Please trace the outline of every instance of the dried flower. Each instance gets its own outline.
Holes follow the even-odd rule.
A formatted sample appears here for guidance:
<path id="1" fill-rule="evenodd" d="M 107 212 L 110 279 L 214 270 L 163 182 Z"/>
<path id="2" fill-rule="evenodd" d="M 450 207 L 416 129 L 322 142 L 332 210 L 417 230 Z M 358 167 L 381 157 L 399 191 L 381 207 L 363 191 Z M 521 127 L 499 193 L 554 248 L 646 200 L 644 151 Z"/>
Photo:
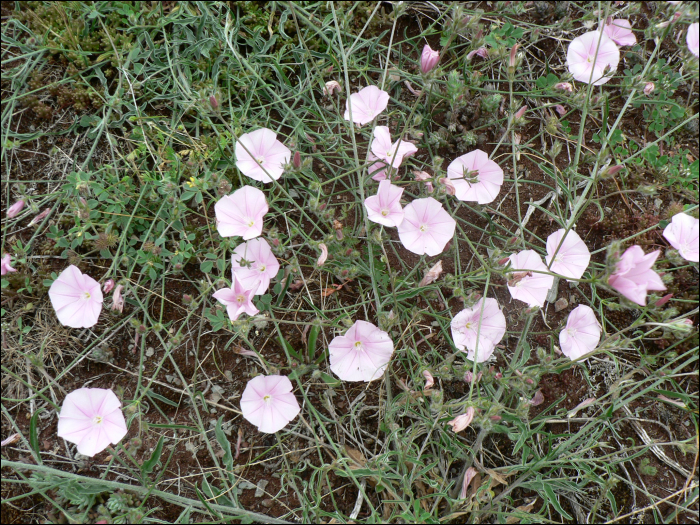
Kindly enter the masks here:
<path id="1" fill-rule="evenodd" d="M 341 93 L 342 91 L 340 84 L 336 81 L 329 81 L 325 83 L 323 90 L 324 96 L 332 96 L 336 92 Z"/>
<path id="2" fill-rule="evenodd" d="M 472 421 L 475 414 L 475 410 L 474 407 L 468 407 L 466 412 L 456 417 L 452 420 L 446 423 L 451 426 L 453 431 L 456 433 L 461 431 L 465 429 L 469 426 Z"/>

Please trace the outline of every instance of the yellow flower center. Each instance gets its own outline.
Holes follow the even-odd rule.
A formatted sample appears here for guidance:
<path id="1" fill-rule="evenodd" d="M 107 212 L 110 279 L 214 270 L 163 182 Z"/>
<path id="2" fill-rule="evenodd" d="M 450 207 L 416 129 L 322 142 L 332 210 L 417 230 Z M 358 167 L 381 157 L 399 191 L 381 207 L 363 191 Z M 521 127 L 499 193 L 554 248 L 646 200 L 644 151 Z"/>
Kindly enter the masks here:
<path id="1" fill-rule="evenodd" d="M 388 216 L 389 212 L 388 210 L 384 209 L 381 213 L 384 217 Z"/>
<path id="2" fill-rule="evenodd" d="M 426 225 L 421 225 L 419 228 L 419 229 L 421 232 L 425 232 L 428 231 L 428 226 Z"/>
<path id="3" fill-rule="evenodd" d="M 93 419 L 93 424 L 96 425 L 101 425 L 103 421 L 103 417 L 99 415 L 96 415 Z"/>
<path id="4" fill-rule="evenodd" d="M 272 396 L 268 394 L 263 397 L 263 401 L 268 404 L 271 402 L 272 398 Z"/>
<path id="5" fill-rule="evenodd" d="M 91 294 L 89 292 L 85 291 L 83 294 L 83 299 L 85 300 L 89 300 L 91 298 Z"/>

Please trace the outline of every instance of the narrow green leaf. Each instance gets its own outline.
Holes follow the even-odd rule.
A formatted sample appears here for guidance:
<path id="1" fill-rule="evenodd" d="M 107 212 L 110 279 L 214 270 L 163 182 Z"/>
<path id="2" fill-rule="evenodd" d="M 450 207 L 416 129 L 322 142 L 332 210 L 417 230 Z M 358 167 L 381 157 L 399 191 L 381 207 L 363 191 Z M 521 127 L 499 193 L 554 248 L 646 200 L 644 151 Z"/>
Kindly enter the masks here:
<path id="1" fill-rule="evenodd" d="M 161 436 L 150 458 L 141 465 L 141 471 L 144 477 L 150 474 L 158 463 L 160 462 L 160 458 L 162 453 L 164 441 L 164 437 Z"/>
<path id="2" fill-rule="evenodd" d="M 45 409 L 40 408 L 35 411 L 30 420 L 30 424 L 29 439 L 31 447 L 35 453 L 36 458 L 39 463 L 42 463 L 39 444 L 38 435 L 38 417 L 40 413 Z"/>

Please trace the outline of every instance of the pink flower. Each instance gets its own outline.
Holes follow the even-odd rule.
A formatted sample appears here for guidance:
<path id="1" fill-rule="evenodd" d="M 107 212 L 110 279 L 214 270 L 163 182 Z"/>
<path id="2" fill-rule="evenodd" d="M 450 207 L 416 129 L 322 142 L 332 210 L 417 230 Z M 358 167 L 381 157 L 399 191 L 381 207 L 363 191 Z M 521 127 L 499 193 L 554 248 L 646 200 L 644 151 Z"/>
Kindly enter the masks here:
<path id="1" fill-rule="evenodd" d="M 13 218 L 18 215 L 23 208 L 25 204 L 24 200 L 19 200 L 11 206 L 10 207 L 7 211 L 6 214 L 7 218 L 9 219 Z"/>
<path id="2" fill-rule="evenodd" d="M 643 90 L 644 94 L 648 96 L 649 95 L 653 92 L 655 88 L 655 84 L 652 82 L 647 82 Z"/>
<path id="3" fill-rule="evenodd" d="M 434 385 L 434 378 L 431 373 L 427 370 L 424 370 L 422 373 L 423 377 L 425 378 L 426 382 L 424 389 L 427 390 L 433 387 Z"/>
<path id="4" fill-rule="evenodd" d="M 215 203 L 215 209 L 217 229 L 221 237 L 241 236 L 245 241 L 258 236 L 262 233 L 264 215 L 268 212 L 268 207 L 264 193 L 260 189 L 246 185 L 230 195 L 225 196 Z"/>
<path id="5" fill-rule="evenodd" d="M 699 245 L 699 228 L 700 220 L 696 219 L 685 213 L 679 213 L 673 216 L 671 223 L 667 225 L 662 234 L 674 248 L 677 249 L 681 256 L 689 261 L 696 262 L 700 262 Z"/>
<path id="6" fill-rule="evenodd" d="M 610 285 L 628 299 L 642 306 L 646 305 L 646 295 L 649 289 L 658 291 L 667 290 L 658 274 L 651 269 L 661 250 L 655 251 L 645 255 L 641 247 L 636 245 L 627 249 L 622 255 L 617 265 L 616 270 L 607 280 Z"/>
<path id="7" fill-rule="evenodd" d="M 336 81 L 329 81 L 325 83 L 325 85 L 323 91 L 324 96 L 332 96 L 336 91 L 341 94 L 341 88 L 340 84 Z"/>
<path id="8" fill-rule="evenodd" d="M 630 46 L 636 44 L 637 40 L 634 34 L 631 30 L 631 25 L 629 20 L 619 19 L 615 19 L 610 23 L 603 24 L 603 30 L 604 34 L 614 41 L 618 46 Z"/>
<path id="9" fill-rule="evenodd" d="M 11 254 L 6 254 L 2 257 L 2 261 L 0 263 L 0 275 L 5 275 L 9 272 L 16 272 L 17 270 L 11 266 Z"/>
<path id="10" fill-rule="evenodd" d="M 252 302 L 253 295 L 253 290 L 244 288 L 242 284 L 239 282 L 234 272 L 232 279 L 232 284 L 231 288 L 223 288 L 215 292 L 213 295 L 220 303 L 226 306 L 229 317 L 232 321 L 237 320 L 241 313 L 246 313 L 250 316 L 256 315 L 259 311 Z"/>
<path id="11" fill-rule="evenodd" d="M 572 360 L 575 360 L 593 351 L 600 341 L 601 327 L 593 310 L 589 307 L 585 305 L 578 305 L 569 315 L 567 321 L 566 328 L 560 332 L 559 340 L 562 353 Z"/>
<path id="12" fill-rule="evenodd" d="M 269 286 L 270 280 L 275 277 L 279 270 L 280 266 L 269 245 L 264 239 L 256 238 L 239 245 L 234 249 L 234 253 L 232 257 L 232 270 L 234 275 L 241 283 L 245 289 L 255 290 L 253 295 L 260 295 L 265 293 Z"/>
<path id="13" fill-rule="evenodd" d="M 394 351 L 394 345 L 388 334 L 369 322 L 358 320 L 353 325 L 343 336 L 338 336 L 333 339 L 329 346 L 330 368 L 342 381 L 361 381 L 368 382 L 380 378 L 386 369 Z"/>
<path id="14" fill-rule="evenodd" d="M 274 433 L 282 429 L 300 413 L 300 405 L 292 392 L 293 387 L 288 377 L 279 375 L 270 375 L 268 376 L 257 376 L 249 381 L 241 397 L 240 407 L 244 418 L 257 427 L 260 432 Z"/>
<path id="15" fill-rule="evenodd" d="M 431 197 L 414 200 L 404 208 L 404 219 L 398 226 L 399 237 L 402 244 L 406 249 L 416 254 L 434 256 L 442 252 L 447 244 L 453 237 L 456 226 L 456 222 L 443 208 L 441 203 Z"/>
<path id="16" fill-rule="evenodd" d="M 697 57 L 700 57 L 700 23 L 696 22 L 691 24 L 688 28 L 686 41 L 689 49 L 691 53 Z"/>
<path id="17" fill-rule="evenodd" d="M 404 157 L 412 155 L 418 151 L 414 144 L 399 139 L 392 144 L 388 126 L 376 126 L 373 133 L 374 138 L 371 147 L 371 151 L 375 158 L 380 161 L 395 168 L 399 168 L 402 162 Z"/>
<path id="18" fill-rule="evenodd" d="M 370 122 L 377 116 L 386 109 L 389 99 L 389 94 L 375 86 L 367 86 L 358 92 L 351 95 L 349 99 L 346 103 L 346 109 L 344 116 L 344 120 L 350 120 L 350 109 L 352 112 L 352 119 L 355 124 L 362 125 Z"/>
<path id="19" fill-rule="evenodd" d="M 508 289 L 514 299 L 520 300 L 526 303 L 531 307 L 536 306 L 543 307 L 549 289 L 553 286 L 554 276 L 538 273 L 534 273 L 534 271 L 548 271 L 538 254 L 533 250 L 526 250 L 510 256 L 512 271 L 514 272 L 508 282 Z"/>
<path id="20" fill-rule="evenodd" d="M 321 250 L 321 254 L 318 259 L 316 264 L 320 267 L 324 265 L 327 259 L 328 255 L 328 250 L 327 246 L 323 243 L 319 243 L 319 247 Z"/>
<path id="21" fill-rule="evenodd" d="M 108 293 L 114 288 L 115 282 L 113 279 L 108 279 L 103 285 L 103 291 L 104 293 Z"/>
<path id="22" fill-rule="evenodd" d="M 452 420 L 446 423 L 451 426 L 453 431 L 456 433 L 461 431 L 465 429 L 469 426 L 473 419 L 475 412 L 474 407 L 468 407 L 466 412 L 456 417 Z"/>
<path id="23" fill-rule="evenodd" d="M 124 299 L 121 293 L 123 289 L 123 285 L 117 285 L 113 293 L 111 310 L 121 312 L 119 313 L 123 313 Z"/>
<path id="24" fill-rule="evenodd" d="M 99 283 L 89 276 L 81 273 L 77 266 L 69 265 L 53 283 L 49 290 L 49 296 L 58 318 L 62 325 L 77 328 L 86 328 L 94 326 L 97 322 L 102 308 L 103 296 Z"/>
<path id="25" fill-rule="evenodd" d="M 262 128 L 240 136 L 235 147 L 236 165 L 243 174 L 255 180 L 265 183 L 269 183 L 280 178 L 284 171 L 284 166 L 291 159 L 291 151 L 278 140 L 275 132 L 266 128 Z"/>
<path id="26" fill-rule="evenodd" d="M 518 47 L 519 49 L 520 44 L 515 43 L 512 47 L 510 51 L 509 62 L 509 68 L 515 68 L 517 64 L 516 55 Z"/>
<path id="27" fill-rule="evenodd" d="M 475 201 L 481 204 L 490 203 L 495 199 L 499 192 L 504 180 L 503 171 L 496 162 L 490 160 L 485 152 L 478 149 L 455 159 L 448 167 L 447 172 L 448 177 L 453 180 L 456 198 L 463 201 Z"/>
<path id="28" fill-rule="evenodd" d="M 368 219 L 379 224 L 391 227 L 398 226 L 404 220 L 404 211 L 401 206 L 400 201 L 404 189 L 394 185 L 388 180 L 382 180 L 379 185 L 377 194 L 366 198 L 364 204 L 368 214 Z"/>
<path id="29" fill-rule="evenodd" d="M 564 116 L 566 113 L 566 109 L 564 106 L 560 105 L 555 105 L 554 108 L 560 116 Z"/>
<path id="30" fill-rule="evenodd" d="M 598 31 L 591 31 L 576 38 L 570 43 L 567 53 L 567 64 L 570 72 L 576 80 L 595 85 L 603 85 L 611 79 L 610 75 L 616 71 L 620 56 L 619 49 L 609 37 Z"/>
<path id="31" fill-rule="evenodd" d="M 496 346 L 502 339 L 506 331 L 506 320 L 495 299 L 489 298 L 481 298 L 473 307 L 462 310 L 451 320 L 451 331 L 455 346 L 460 350 L 468 351 L 467 359 L 478 362 L 484 362 L 492 355 Z"/>
<path id="32" fill-rule="evenodd" d="M 430 46 L 426 44 L 423 49 L 421 56 L 420 63 L 420 70 L 422 74 L 426 74 L 432 70 L 439 62 L 440 56 L 438 51 L 434 51 Z"/>
<path id="33" fill-rule="evenodd" d="M 121 403 L 117 397 L 111 389 L 91 388 L 80 388 L 67 395 L 63 402 L 59 416 L 58 423 L 57 436 L 77 445 L 78 452 L 83 455 L 93 457 L 111 444 L 117 445 L 127 433 L 125 418 L 121 410 Z"/>
<path id="34" fill-rule="evenodd" d="M 572 92 L 573 91 L 573 87 L 571 83 L 565 82 L 561 82 L 554 85 L 555 89 L 568 92 Z"/>
<path id="35" fill-rule="evenodd" d="M 373 163 L 369 167 L 368 171 L 372 179 L 379 182 L 388 178 L 387 171 L 387 164 L 378 160 L 374 154 L 370 151 L 368 155 L 368 160 Z"/>
<path id="36" fill-rule="evenodd" d="M 547 254 L 545 260 L 553 272 L 572 279 L 580 279 L 587 268 L 590 261 L 590 253 L 587 247 L 576 232 L 571 230 L 565 235 L 565 229 L 559 229 L 548 237 L 547 242 Z"/>

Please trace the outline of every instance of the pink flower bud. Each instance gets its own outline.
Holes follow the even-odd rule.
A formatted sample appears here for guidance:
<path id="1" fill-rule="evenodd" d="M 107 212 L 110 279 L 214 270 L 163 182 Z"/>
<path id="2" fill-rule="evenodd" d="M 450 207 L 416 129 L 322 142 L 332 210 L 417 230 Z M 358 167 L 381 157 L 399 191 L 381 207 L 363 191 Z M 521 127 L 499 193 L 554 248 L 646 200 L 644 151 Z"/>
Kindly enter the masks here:
<path id="1" fill-rule="evenodd" d="M 192 303 L 193 299 L 193 297 L 189 294 L 183 294 L 182 299 L 183 304 L 188 305 Z"/>
<path id="2" fill-rule="evenodd" d="M 502 378 L 502 373 L 498 372 L 493 376 L 496 377 L 494 378 L 498 380 Z"/>
<path id="3" fill-rule="evenodd" d="M 573 87 L 571 83 L 565 82 L 561 82 L 554 85 L 554 89 L 560 90 L 562 91 L 571 92 L 573 91 Z"/>
<path id="4" fill-rule="evenodd" d="M 674 294 L 672 293 L 664 296 L 658 300 L 654 303 L 654 306 L 659 307 L 665 304 L 672 298 Z"/>
<path id="5" fill-rule="evenodd" d="M 652 82 L 647 82 L 645 86 L 643 91 L 645 95 L 649 95 L 653 92 L 655 88 L 655 84 Z"/>
<path id="6" fill-rule="evenodd" d="M 24 200 L 20 200 L 15 203 L 7 210 L 6 215 L 9 219 L 13 218 L 17 215 L 18 215 L 25 205 L 25 204 Z"/>
<path id="7" fill-rule="evenodd" d="M 566 113 L 566 109 L 564 106 L 560 105 L 555 105 L 554 108 L 560 116 L 564 116 Z"/>
<path id="8" fill-rule="evenodd" d="M 219 107 L 219 103 L 216 97 L 217 96 L 211 95 L 209 98 L 209 102 L 211 106 L 214 111 L 217 111 Z"/>
<path id="9" fill-rule="evenodd" d="M 510 259 L 511 258 L 507 257 L 499 260 L 498 263 L 499 266 L 503 266 L 507 264 L 510 260 Z"/>
<path id="10" fill-rule="evenodd" d="M 301 166 L 300 152 L 296 151 L 293 157 L 292 164 L 295 169 L 299 169 Z"/>
<path id="11" fill-rule="evenodd" d="M 515 68 L 516 64 L 516 56 L 517 50 L 520 45 L 516 43 L 511 49 L 510 53 L 509 62 L 509 67 L 514 68 Z"/>
<path id="12" fill-rule="evenodd" d="M 456 192 L 456 188 L 455 188 L 454 184 L 450 178 L 441 178 L 440 180 L 441 184 L 443 184 L 445 188 L 445 192 L 450 195 L 454 196 Z"/>
<path id="13" fill-rule="evenodd" d="M 323 90 L 323 94 L 326 96 L 332 96 L 336 91 L 340 94 L 342 90 L 340 84 L 336 81 L 329 81 L 327 82 L 326 82 Z"/>
<path id="14" fill-rule="evenodd" d="M 518 110 L 515 115 L 515 119 L 519 119 L 523 117 L 528 108 L 526 107 L 528 106 L 524 106 Z"/>
<path id="15" fill-rule="evenodd" d="M 414 171 L 413 173 L 416 181 L 422 181 L 427 180 L 432 178 L 431 175 L 424 171 Z"/>
<path id="16" fill-rule="evenodd" d="M 495 415 L 493 416 L 492 417 L 491 415 L 490 420 L 497 422 L 495 421 L 499 421 L 503 418 L 501 416 Z"/>
<path id="17" fill-rule="evenodd" d="M 423 49 L 421 56 L 420 63 L 420 70 L 422 74 L 426 74 L 436 67 L 439 61 L 440 57 L 438 51 L 434 51 L 430 46 L 426 44 Z"/>
<path id="18" fill-rule="evenodd" d="M 612 176 L 624 169 L 624 165 L 615 165 L 613 166 L 609 166 L 605 172 L 606 177 L 607 176 Z"/>
<path id="19" fill-rule="evenodd" d="M 115 281 L 113 279 L 109 279 L 104 283 L 103 288 L 104 293 L 108 293 L 113 289 L 115 285 Z"/>
<path id="20" fill-rule="evenodd" d="M 432 193 L 434 190 L 434 188 L 432 182 L 426 182 L 425 184 L 426 190 L 427 188 L 428 193 Z"/>
<path id="21" fill-rule="evenodd" d="M 425 390 L 427 390 L 433 387 L 434 385 L 434 379 L 431 373 L 427 370 L 424 370 L 422 374 L 426 381 Z"/>

